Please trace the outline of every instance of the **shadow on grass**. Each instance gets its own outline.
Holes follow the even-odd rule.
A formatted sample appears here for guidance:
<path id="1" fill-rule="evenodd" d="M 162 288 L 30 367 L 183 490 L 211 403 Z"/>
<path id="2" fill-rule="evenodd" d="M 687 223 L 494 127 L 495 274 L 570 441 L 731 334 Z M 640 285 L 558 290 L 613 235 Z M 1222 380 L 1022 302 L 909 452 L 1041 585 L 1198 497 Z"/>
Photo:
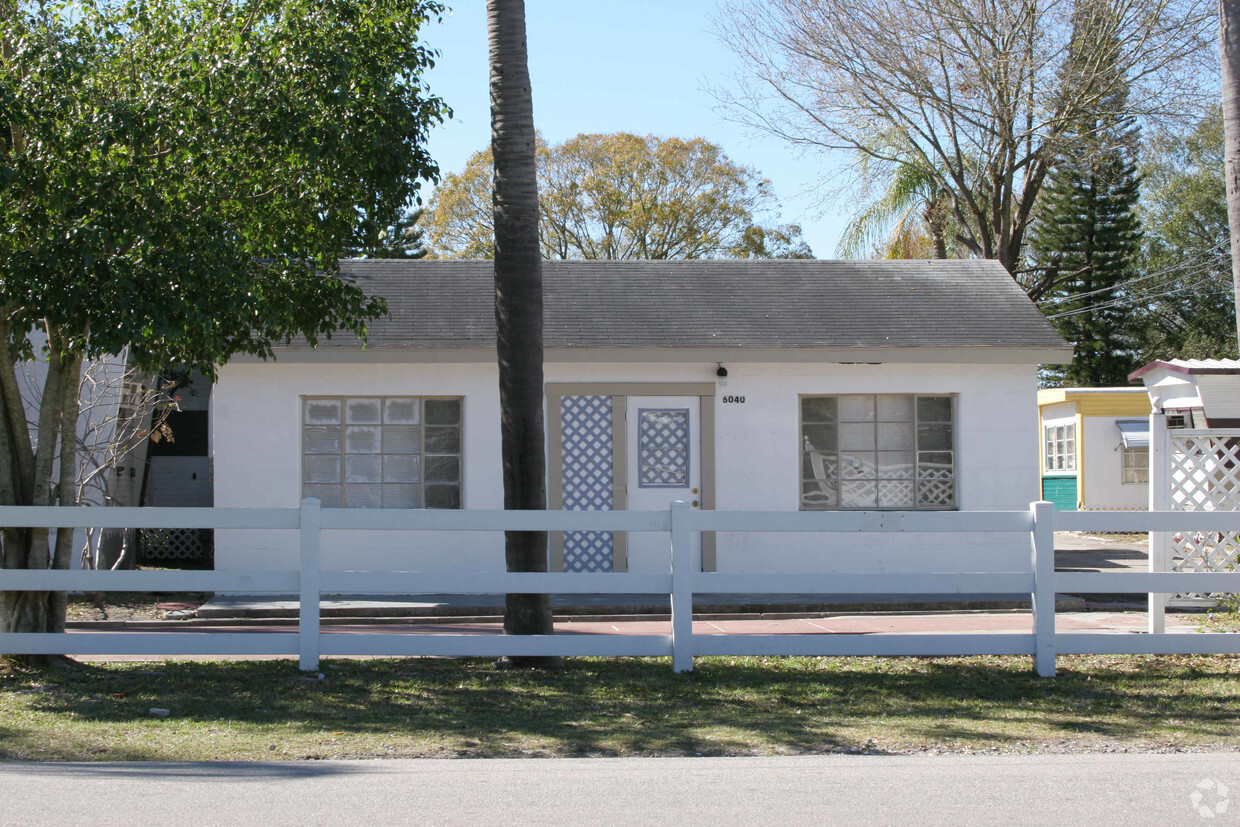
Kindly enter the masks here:
<path id="1" fill-rule="evenodd" d="M 258 757 L 256 750 L 289 750 L 280 757 L 327 758 L 397 755 L 513 756 L 520 755 L 722 755 L 904 750 L 955 744 L 1001 747 L 1033 741 L 1102 738 L 1130 742 L 1240 742 L 1240 660 L 1227 657 L 1064 658 L 1058 679 L 1040 679 L 1031 672 L 1027 658 L 857 659 L 843 658 L 720 658 L 699 660 L 694 672 L 676 676 L 666 660 L 573 659 L 560 672 L 500 672 L 488 660 L 329 660 L 319 678 L 300 674 L 291 662 L 188 662 L 94 665 L 53 673 L 28 673 L 0 678 L 0 714 L 22 710 L 66 725 L 67 744 L 46 757 L 56 760 L 145 760 L 178 757 L 177 744 L 192 740 L 196 757 Z M 40 731 L 14 726 L 0 738 L 0 757 L 27 757 Z M 152 720 L 150 707 L 170 709 L 169 719 Z M 215 737 L 219 750 L 203 745 Z"/>

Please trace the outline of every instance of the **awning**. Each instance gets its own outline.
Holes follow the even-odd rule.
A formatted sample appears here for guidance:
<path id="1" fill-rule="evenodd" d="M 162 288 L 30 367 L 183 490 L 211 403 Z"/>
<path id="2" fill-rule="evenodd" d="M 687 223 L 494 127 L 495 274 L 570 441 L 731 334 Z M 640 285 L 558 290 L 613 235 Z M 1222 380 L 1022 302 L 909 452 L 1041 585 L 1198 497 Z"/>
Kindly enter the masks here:
<path id="1" fill-rule="evenodd" d="M 1128 420 L 1117 420 L 1116 423 L 1120 431 L 1122 441 L 1124 449 L 1135 448 L 1148 448 L 1150 444 L 1149 422 L 1145 419 L 1130 419 Z"/>

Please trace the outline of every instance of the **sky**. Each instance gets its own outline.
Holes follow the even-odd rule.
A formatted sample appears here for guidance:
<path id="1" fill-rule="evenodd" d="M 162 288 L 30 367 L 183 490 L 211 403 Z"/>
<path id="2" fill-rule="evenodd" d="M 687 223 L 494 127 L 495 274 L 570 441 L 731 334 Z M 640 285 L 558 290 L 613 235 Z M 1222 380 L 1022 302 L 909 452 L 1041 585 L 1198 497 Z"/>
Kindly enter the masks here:
<path id="1" fill-rule="evenodd" d="M 809 190 L 820 180 L 828 162 L 812 156 L 802 157 L 790 145 L 755 133 L 716 114 L 708 85 L 723 85 L 736 68 L 734 57 L 710 32 L 717 0 L 526 0 L 527 31 L 535 124 L 547 141 L 556 145 L 580 133 L 626 132 L 685 138 L 701 137 L 720 145 L 731 160 L 752 167 L 769 180 L 782 206 L 777 219 L 760 223 L 800 223 L 806 240 L 819 258 L 832 258 L 845 218 Z M 425 27 L 422 42 L 442 53 L 426 79 L 432 90 L 455 110 L 452 120 L 432 132 L 428 148 L 444 173 L 461 171 L 470 155 L 488 145 L 490 136 L 485 4 L 482 0 L 457 0 L 457 6 L 444 22 Z"/>

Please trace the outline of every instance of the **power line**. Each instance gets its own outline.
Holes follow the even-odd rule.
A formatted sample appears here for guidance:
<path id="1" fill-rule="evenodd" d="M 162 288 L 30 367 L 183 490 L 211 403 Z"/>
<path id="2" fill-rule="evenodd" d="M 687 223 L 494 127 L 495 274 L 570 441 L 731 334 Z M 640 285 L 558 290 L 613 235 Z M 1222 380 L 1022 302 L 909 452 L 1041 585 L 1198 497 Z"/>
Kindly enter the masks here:
<path id="1" fill-rule="evenodd" d="M 1052 307 L 1059 304 L 1075 301 L 1081 298 L 1125 288 L 1143 281 L 1147 281 L 1161 276 L 1174 274 L 1179 271 L 1194 267 L 1208 266 L 1213 267 L 1215 263 L 1206 258 L 1211 252 L 1222 252 L 1230 243 L 1224 241 L 1207 251 L 1196 256 L 1197 260 L 1187 259 L 1153 272 L 1089 292 L 1055 297 L 1038 302 L 1038 308 Z"/>

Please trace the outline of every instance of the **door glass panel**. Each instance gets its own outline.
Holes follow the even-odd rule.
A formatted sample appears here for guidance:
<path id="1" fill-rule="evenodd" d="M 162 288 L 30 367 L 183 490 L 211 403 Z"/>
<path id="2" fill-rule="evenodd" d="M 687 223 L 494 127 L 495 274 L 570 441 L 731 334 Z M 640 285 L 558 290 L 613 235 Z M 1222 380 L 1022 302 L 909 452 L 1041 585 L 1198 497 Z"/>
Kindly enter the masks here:
<path id="1" fill-rule="evenodd" d="M 689 409 L 640 409 L 639 414 L 639 486 L 643 488 L 689 488 Z"/>

